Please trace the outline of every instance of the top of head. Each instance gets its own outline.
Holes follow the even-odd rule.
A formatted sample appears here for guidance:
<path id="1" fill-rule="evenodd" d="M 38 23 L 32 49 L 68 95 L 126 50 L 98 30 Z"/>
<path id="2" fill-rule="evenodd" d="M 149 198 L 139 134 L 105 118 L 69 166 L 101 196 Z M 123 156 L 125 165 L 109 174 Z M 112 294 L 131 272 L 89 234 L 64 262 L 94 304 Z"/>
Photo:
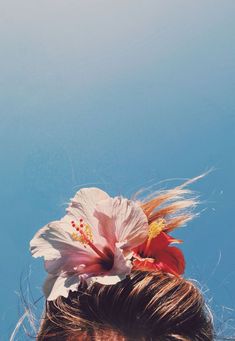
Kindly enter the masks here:
<path id="1" fill-rule="evenodd" d="M 51 341 L 66 340 L 75 341 L 107 340 L 128 341 L 132 340 L 151 341 L 171 341 L 175 340 L 190 341 L 213 341 L 213 329 L 211 315 L 204 302 L 203 296 L 195 285 L 191 282 L 171 274 L 160 272 L 154 272 L 134 271 L 125 279 L 111 286 L 94 283 L 88 288 L 81 285 L 77 292 L 71 292 L 68 298 L 61 297 L 54 301 L 47 301 L 44 319 L 38 337 L 38 341 L 47 340 Z"/>

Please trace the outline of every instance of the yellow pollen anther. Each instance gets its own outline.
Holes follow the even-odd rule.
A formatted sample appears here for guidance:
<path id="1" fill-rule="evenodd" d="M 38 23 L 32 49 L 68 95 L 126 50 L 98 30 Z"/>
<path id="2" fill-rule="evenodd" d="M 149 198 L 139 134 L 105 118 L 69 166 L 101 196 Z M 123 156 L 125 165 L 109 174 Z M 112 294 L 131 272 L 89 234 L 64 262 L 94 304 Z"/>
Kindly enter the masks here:
<path id="1" fill-rule="evenodd" d="M 79 236 L 74 232 L 73 231 L 72 235 L 71 235 L 73 240 L 78 241 L 79 241 L 80 236 Z"/>
<path id="2" fill-rule="evenodd" d="M 158 218 L 156 221 L 152 222 L 149 226 L 148 237 L 145 249 L 145 252 L 147 252 L 150 245 L 152 239 L 156 238 L 163 230 L 166 225 L 166 220 L 162 218 Z"/>
<path id="3" fill-rule="evenodd" d="M 91 227 L 87 224 L 83 227 L 82 233 L 83 231 L 83 234 L 79 235 L 78 236 L 79 230 L 78 233 L 74 232 L 72 233 L 72 237 L 75 241 L 79 241 L 80 243 L 84 244 L 84 245 L 89 243 L 90 242 L 88 241 L 93 242 L 93 236 Z"/>
<path id="4" fill-rule="evenodd" d="M 150 240 L 158 236 L 163 230 L 166 225 L 166 220 L 162 218 L 160 218 L 150 224 L 148 234 L 148 239 L 150 239 Z"/>

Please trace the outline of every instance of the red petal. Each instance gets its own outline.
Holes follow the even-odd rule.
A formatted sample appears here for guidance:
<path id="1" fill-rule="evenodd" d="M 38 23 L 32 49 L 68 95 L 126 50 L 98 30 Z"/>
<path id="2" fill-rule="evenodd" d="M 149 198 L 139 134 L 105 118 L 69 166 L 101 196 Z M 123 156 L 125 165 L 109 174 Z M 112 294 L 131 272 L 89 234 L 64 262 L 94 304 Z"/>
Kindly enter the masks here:
<path id="1" fill-rule="evenodd" d="M 141 270 L 152 271 L 161 270 L 165 272 L 171 273 L 175 275 L 180 275 L 184 273 L 185 266 L 185 262 L 183 254 L 178 248 L 174 247 L 168 247 L 163 250 L 159 251 L 155 259 L 144 258 L 138 257 L 138 259 L 135 259 L 133 263 L 133 269 L 137 269 Z"/>
<path id="2" fill-rule="evenodd" d="M 155 256 L 157 256 L 159 251 L 166 249 L 170 243 L 175 242 L 182 242 L 180 241 L 175 239 L 166 233 L 165 232 L 161 232 L 157 237 L 152 239 L 148 247 L 146 250 L 147 240 L 142 244 L 133 250 L 136 252 L 136 253 L 146 257 L 151 257 L 155 258 Z"/>
<path id="3" fill-rule="evenodd" d="M 154 271 L 161 270 L 161 268 L 158 264 L 157 262 L 152 262 L 148 260 L 143 258 L 142 260 L 138 259 L 135 259 L 133 262 L 133 270 L 151 271 Z"/>
<path id="4" fill-rule="evenodd" d="M 152 249 L 152 251 L 165 249 L 171 243 L 173 238 L 167 234 L 163 232 L 161 232 L 156 238 L 152 239 L 151 243 L 150 244 L 150 249 Z"/>
<path id="5" fill-rule="evenodd" d="M 174 272 L 178 274 L 179 275 L 183 274 L 185 269 L 185 260 L 182 251 L 176 247 L 168 247 L 165 249 L 158 253 L 158 257 L 156 258 L 156 262 L 161 263 L 162 270 L 164 271 L 164 267 L 168 268 L 172 270 L 171 272 L 174 273 Z"/>

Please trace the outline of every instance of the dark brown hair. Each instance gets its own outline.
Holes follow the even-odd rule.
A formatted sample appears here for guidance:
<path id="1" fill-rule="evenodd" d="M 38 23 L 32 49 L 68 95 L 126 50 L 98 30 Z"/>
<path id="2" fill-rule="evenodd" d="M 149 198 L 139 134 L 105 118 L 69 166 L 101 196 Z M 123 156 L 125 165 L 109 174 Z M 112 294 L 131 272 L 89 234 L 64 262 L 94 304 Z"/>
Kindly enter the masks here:
<path id="1" fill-rule="evenodd" d="M 83 341 L 98 340 L 139 340 L 148 341 L 152 340 L 165 341 L 181 340 L 186 341 L 213 341 L 213 328 L 211 315 L 200 291 L 193 282 L 184 279 L 170 274 L 159 272 L 148 272 L 136 271 L 124 280 L 114 285 L 103 285 L 96 283 L 89 287 L 81 285 L 77 292 L 71 292 L 68 298 L 60 297 L 54 301 L 46 301 L 46 310 L 37 339 L 38 341 L 45 340 L 55 341 L 60 340 Z"/>

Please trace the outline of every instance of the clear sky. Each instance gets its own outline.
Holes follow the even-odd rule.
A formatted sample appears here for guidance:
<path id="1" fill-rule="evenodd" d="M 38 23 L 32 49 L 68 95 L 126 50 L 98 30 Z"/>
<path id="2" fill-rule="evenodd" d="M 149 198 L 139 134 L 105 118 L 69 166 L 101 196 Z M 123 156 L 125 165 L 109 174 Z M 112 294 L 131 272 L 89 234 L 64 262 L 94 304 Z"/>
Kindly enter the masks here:
<path id="1" fill-rule="evenodd" d="M 0 146 L 1 216 L 0 279 L 1 295 L 0 316 L 1 340 L 8 340 L 9 335 L 22 311 L 17 294 L 21 281 L 24 288 L 29 280 L 34 300 L 41 296 L 40 288 L 45 276 L 42 261 L 31 259 L 28 247 L 29 241 L 37 230 L 45 224 L 62 216 L 68 201 L 81 186 L 99 186 L 113 195 L 122 194 L 128 197 L 140 188 L 156 184 L 165 179 L 178 178 L 167 185 L 178 185 L 182 179 L 195 176 L 212 167 L 216 170 L 191 188 L 201 193 L 201 216 L 187 227 L 177 232 L 177 236 L 185 240 L 183 247 L 187 261 L 186 277 L 197 279 L 202 286 L 210 303 L 218 318 L 234 316 L 235 300 L 234 290 L 235 276 L 234 176 L 235 166 L 234 154 L 235 142 L 235 0 L 164 1 L 152 0 L 39 0 L 0 0 Z"/>

